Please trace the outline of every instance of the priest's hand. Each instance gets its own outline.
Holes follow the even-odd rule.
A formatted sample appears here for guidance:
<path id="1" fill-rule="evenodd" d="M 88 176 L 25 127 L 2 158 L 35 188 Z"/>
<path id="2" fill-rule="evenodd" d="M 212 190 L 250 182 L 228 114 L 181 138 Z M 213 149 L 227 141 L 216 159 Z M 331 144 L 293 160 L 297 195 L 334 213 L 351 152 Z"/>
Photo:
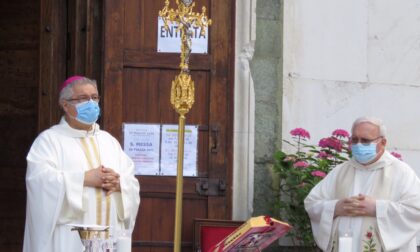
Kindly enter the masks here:
<path id="1" fill-rule="evenodd" d="M 361 194 L 360 195 L 359 193 L 358 198 L 360 201 L 360 209 L 362 213 L 359 215 L 365 216 L 376 217 L 376 200 L 373 198 L 369 196 Z"/>
<path id="2" fill-rule="evenodd" d="M 372 216 L 372 217 L 376 216 L 376 203 L 375 199 L 365 195 L 359 194 L 359 195 L 339 200 L 335 207 L 334 218 L 338 216 Z"/>
<path id="3" fill-rule="evenodd" d="M 121 191 L 120 182 L 120 175 L 110 168 L 102 167 L 103 176 L 102 179 L 102 186 L 101 184 L 102 189 L 106 191 L 108 196 L 109 195 L 112 194 L 110 193 Z"/>
<path id="4" fill-rule="evenodd" d="M 103 183 L 102 180 L 103 174 L 102 170 L 102 166 L 98 167 L 99 168 L 89 170 L 85 172 L 84 182 L 84 186 L 91 187 L 101 188 Z"/>
<path id="5" fill-rule="evenodd" d="M 360 214 L 359 212 L 358 212 L 360 208 L 359 209 L 360 201 L 356 198 L 358 197 L 348 197 L 350 198 L 346 198 L 339 200 L 336 204 L 334 214 L 334 218 L 340 216 L 356 216 Z"/>

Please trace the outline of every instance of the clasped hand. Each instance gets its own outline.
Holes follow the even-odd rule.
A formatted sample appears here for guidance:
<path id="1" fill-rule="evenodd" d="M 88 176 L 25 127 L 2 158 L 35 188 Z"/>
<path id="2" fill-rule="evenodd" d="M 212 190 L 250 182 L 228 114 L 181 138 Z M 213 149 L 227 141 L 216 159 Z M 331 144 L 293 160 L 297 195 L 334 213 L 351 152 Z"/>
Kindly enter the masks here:
<path id="1" fill-rule="evenodd" d="M 93 169 L 92 169 L 86 172 L 85 173 L 84 185 L 92 187 L 101 188 L 106 191 L 107 195 L 109 195 L 114 192 L 120 191 L 121 190 L 120 185 L 120 175 L 110 168 L 107 168 L 102 165 L 97 168 Z"/>
<path id="2" fill-rule="evenodd" d="M 361 194 L 358 195 L 347 198 L 342 199 L 338 201 L 335 207 L 334 217 L 341 216 L 365 216 L 376 217 L 376 201 L 374 198 Z"/>

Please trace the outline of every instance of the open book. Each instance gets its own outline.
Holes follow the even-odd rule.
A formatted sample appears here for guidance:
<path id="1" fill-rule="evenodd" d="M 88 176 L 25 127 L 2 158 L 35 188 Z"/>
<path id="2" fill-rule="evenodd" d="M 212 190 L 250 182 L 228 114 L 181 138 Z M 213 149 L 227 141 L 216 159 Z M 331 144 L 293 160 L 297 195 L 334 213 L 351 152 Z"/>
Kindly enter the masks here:
<path id="1" fill-rule="evenodd" d="M 251 218 L 246 222 L 217 244 L 213 246 L 210 250 L 212 252 L 256 251 L 261 251 L 289 231 L 291 227 L 288 223 L 282 222 L 268 216 L 260 216 Z"/>

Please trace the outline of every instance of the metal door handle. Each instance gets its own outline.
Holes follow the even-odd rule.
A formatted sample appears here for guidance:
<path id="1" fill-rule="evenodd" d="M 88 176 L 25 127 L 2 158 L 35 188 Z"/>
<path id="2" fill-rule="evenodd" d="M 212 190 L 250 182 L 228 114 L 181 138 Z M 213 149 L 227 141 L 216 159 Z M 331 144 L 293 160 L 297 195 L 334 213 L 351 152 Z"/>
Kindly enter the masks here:
<path id="1" fill-rule="evenodd" d="M 212 125 L 211 128 L 211 136 L 212 134 L 211 141 L 212 141 L 210 149 L 211 153 L 217 153 L 218 151 L 218 141 L 219 127 L 216 125 Z"/>

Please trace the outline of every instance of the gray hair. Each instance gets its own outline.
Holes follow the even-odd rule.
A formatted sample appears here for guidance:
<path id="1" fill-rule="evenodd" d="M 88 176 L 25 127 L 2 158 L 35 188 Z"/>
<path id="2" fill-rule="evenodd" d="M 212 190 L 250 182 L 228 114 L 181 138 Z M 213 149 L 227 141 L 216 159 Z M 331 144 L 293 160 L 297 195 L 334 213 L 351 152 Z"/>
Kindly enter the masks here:
<path id="1" fill-rule="evenodd" d="M 88 77 L 83 77 L 80 79 L 78 79 L 70 83 L 61 90 L 59 94 L 59 103 L 62 107 L 63 102 L 72 98 L 73 92 L 72 88 L 76 85 L 91 85 L 95 87 L 97 90 L 97 83 L 95 80 L 87 78 Z"/>
<path id="2" fill-rule="evenodd" d="M 353 133 L 354 128 L 359 124 L 367 122 L 376 126 L 379 128 L 379 132 L 380 136 L 385 137 L 386 137 L 386 128 L 381 119 L 375 118 L 376 117 L 371 117 L 363 116 L 365 117 L 360 117 L 355 120 L 352 126 L 351 132 Z"/>

